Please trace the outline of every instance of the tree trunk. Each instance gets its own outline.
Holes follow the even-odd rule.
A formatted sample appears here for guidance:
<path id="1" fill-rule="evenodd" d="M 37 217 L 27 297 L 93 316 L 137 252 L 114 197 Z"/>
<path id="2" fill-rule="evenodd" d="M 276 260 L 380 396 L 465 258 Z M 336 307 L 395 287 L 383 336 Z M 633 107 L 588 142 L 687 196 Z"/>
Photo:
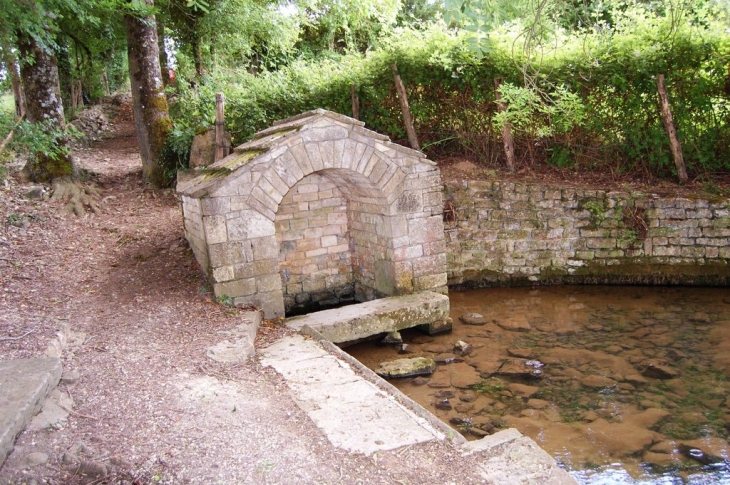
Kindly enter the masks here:
<path id="1" fill-rule="evenodd" d="M 659 92 L 661 114 L 662 120 L 669 138 L 671 151 L 673 156 L 676 169 L 680 184 L 684 184 L 688 181 L 688 177 L 681 147 L 677 135 L 676 127 L 674 123 L 665 83 L 665 79 L 663 74 L 656 74 L 658 94 Z"/>
<path id="2" fill-rule="evenodd" d="M 68 141 L 63 132 L 65 128 L 64 110 L 60 90 L 58 68 L 55 57 L 41 48 L 32 37 L 20 33 L 17 42 L 22 61 L 20 70 L 26 101 L 26 116 L 28 121 L 34 123 L 43 123 L 47 130 L 54 135 L 53 145 L 48 151 L 32 154 L 23 170 L 26 177 L 35 182 L 47 182 L 53 179 L 74 175 L 74 168 L 72 160 L 68 153 Z"/>
<path id="3" fill-rule="evenodd" d="M 25 112 L 25 101 L 20 76 L 17 60 L 13 52 L 7 47 L 7 46 L 3 46 L 3 61 L 10 78 L 12 91 L 14 98 L 16 115 L 20 118 L 24 116 Z"/>
<path id="4" fill-rule="evenodd" d="M 158 44 L 159 58 L 162 80 L 164 86 L 168 85 L 170 76 L 169 75 L 168 59 L 164 44 L 164 24 L 158 20 L 157 25 L 157 34 Z"/>
<path id="5" fill-rule="evenodd" d="M 196 76 L 199 80 L 203 77 L 204 73 L 204 65 L 203 60 L 202 49 L 199 37 L 195 33 L 191 42 L 193 53 Z"/>
<path id="6" fill-rule="evenodd" d="M 507 167 L 510 172 L 514 172 L 516 168 L 515 158 L 514 143 L 511 131 L 511 125 L 507 122 L 502 129 L 502 136 L 505 155 L 506 157 Z M 499 88 L 501 84 L 501 79 L 495 79 L 494 81 L 497 106 L 498 110 L 501 112 L 506 110 L 506 106 L 501 100 L 501 96 L 499 92 Z"/>
<path id="7" fill-rule="evenodd" d="M 166 137 L 173 127 L 169 114 L 167 100 L 165 96 L 160 67 L 155 18 L 152 16 L 141 18 L 125 15 L 125 22 L 127 37 L 129 67 L 136 132 L 142 161 L 144 180 L 153 187 L 160 187 L 167 184 L 164 167 L 160 157 Z M 153 0 L 145 0 L 148 4 L 153 5 Z"/>
<path id="8" fill-rule="evenodd" d="M 398 72 L 396 64 L 392 64 L 391 69 L 393 73 L 397 92 L 403 115 L 406 130 L 411 147 L 416 150 L 420 150 L 420 146 L 418 140 L 413 124 L 404 84 Z"/>

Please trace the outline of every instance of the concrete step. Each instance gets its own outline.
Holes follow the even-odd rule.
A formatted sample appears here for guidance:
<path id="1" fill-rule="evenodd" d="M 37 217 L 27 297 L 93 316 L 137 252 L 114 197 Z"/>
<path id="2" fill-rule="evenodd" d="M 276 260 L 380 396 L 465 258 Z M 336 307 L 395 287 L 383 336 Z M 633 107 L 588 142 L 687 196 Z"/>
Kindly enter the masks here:
<path id="1" fill-rule="evenodd" d="M 40 410 L 45 400 L 56 387 L 61 377 L 62 369 L 60 358 L 39 358 L 37 359 L 21 359 L 5 361 L 0 361 L 0 466 L 2 465 L 13 447 L 17 435 L 23 430 L 34 415 Z"/>

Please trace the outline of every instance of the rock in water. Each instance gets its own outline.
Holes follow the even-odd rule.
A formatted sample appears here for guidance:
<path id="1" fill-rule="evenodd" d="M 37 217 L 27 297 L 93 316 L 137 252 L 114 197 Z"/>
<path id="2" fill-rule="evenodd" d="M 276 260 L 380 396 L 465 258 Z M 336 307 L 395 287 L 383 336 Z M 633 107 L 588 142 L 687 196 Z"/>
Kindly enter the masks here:
<path id="1" fill-rule="evenodd" d="M 468 313 L 460 316 L 459 318 L 462 323 L 469 325 L 484 325 L 488 323 L 488 318 L 478 313 Z"/>
<path id="2" fill-rule="evenodd" d="M 389 333 L 382 339 L 381 344 L 386 345 L 398 345 L 403 344 L 403 340 L 401 335 L 399 331 L 395 331 Z"/>
<path id="3" fill-rule="evenodd" d="M 646 361 L 642 376 L 664 380 L 665 379 L 673 379 L 679 376 L 680 372 L 666 364 L 665 362 L 656 360 Z"/>
<path id="4" fill-rule="evenodd" d="M 458 340 L 454 346 L 454 350 L 458 351 L 460 356 L 465 356 L 471 353 L 473 349 L 471 345 L 461 340 Z"/>
<path id="5" fill-rule="evenodd" d="M 436 369 L 436 363 L 433 359 L 422 357 L 406 358 L 381 363 L 378 369 L 375 370 L 376 374 L 385 378 L 399 378 L 433 374 Z"/>
<path id="6" fill-rule="evenodd" d="M 412 353 L 412 350 L 410 350 L 409 345 L 405 343 L 401 343 L 398 349 L 398 353 L 401 354 L 407 354 Z"/>

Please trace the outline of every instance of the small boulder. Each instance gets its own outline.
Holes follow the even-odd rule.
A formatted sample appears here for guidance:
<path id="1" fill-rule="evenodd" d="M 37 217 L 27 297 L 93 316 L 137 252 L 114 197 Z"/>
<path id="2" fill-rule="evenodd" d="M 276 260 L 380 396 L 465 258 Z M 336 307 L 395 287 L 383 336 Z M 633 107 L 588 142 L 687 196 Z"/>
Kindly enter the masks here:
<path id="1" fill-rule="evenodd" d="M 381 363 L 378 369 L 375 370 L 376 374 L 385 378 L 399 378 L 426 375 L 430 375 L 434 373 L 436 369 L 436 363 L 433 359 L 422 357 L 406 358 Z"/>
<path id="2" fill-rule="evenodd" d="M 26 198 L 31 199 L 44 199 L 46 191 L 43 186 L 32 186 L 28 188 L 25 194 Z"/>
<path id="3" fill-rule="evenodd" d="M 383 345 L 399 345 L 403 344 L 403 340 L 401 335 L 399 331 L 394 331 L 389 333 L 379 342 Z"/>
<path id="4" fill-rule="evenodd" d="M 683 455 L 705 465 L 708 465 L 724 461 L 724 456 L 728 456 L 730 445 L 724 440 L 720 438 L 710 437 L 701 439 L 684 441 L 678 445 L 679 452 Z"/>
<path id="5" fill-rule="evenodd" d="M 85 475 L 89 477 L 105 477 L 109 474 L 107 467 L 104 463 L 96 461 L 83 461 L 79 466 L 78 471 L 80 474 Z"/>
<path id="6" fill-rule="evenodd" d="M 410 344 L 402 343 L 398 348 L 398 353 L 401 354 L 409 354 L 413 352 L 410 348 L 409 345 Z"/>
<path id="7" fill-rule="evenodd" d="M 411 382 L 412 385 L 417 386 L 422 386 L 427 384 L 428 383 L 428 379 L 423 377 L 415 377 Z"/>
<path id="8" fill-rule="evenodd" d="M 434 407 L 437 409 L 442 410 L 450 410 L 452 409 L 452 405 L 450 403 L 449 399 L 439 399 L 434 403 Z"/>
<path id="9" fill-rule="evenodd" d="M 24 461 L 26 465 L 31 467 L 43 464 L 47 462 L 49 458 L 47 454 L 40 452 L 33 452 L 24 457 Z"/>
<path id="10" fill-rule="evenodd" d="M 71 385 L 76 383 L 80 379 L 80 374 L 78 370 L 73 369 L 69 370 L 63 372 L 60 382 L 67 385 Z"/>
<path id="11" fill-rule="evenodd" d="M 465 356 L 471 353 L 473 349 L 471 345 L 461 340 L 460 340 L 455 343 L 454 350 L 458 352 L 460 356 Z"/>

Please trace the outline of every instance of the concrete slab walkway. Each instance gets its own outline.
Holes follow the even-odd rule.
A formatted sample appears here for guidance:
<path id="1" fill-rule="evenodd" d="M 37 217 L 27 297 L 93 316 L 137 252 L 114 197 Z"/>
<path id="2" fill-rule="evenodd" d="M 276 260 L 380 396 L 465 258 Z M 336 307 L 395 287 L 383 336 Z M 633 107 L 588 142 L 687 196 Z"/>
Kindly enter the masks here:
<path id="1" fill-rule="evenodd" d="M 56 358 L 40 358 L 36 359 L 21 359 L 6 361 L 0 361 L 0 466 L 13 448 L 16 436 L 23 430 L 27 423 L 40 409 L 47 396 L 56 388 L 61 376 L 62 368 L 60 360 Z"/>
<path id="2" fill-rule="evenodd" d="M 370 455 L 376 451 L 393 449 L 417 443 L 445 439 L 444 433 L 397 402 L 394 397 L 358 375 L 348 363 L 333 356 L 318 343 L 301 335 L 295 335 L 284 338 L 263 351 L 260 360 L 262 364 L 273 368 L 285 378 L 296 402 L 323 431 L 334 446 L 349 451 Z"/>

